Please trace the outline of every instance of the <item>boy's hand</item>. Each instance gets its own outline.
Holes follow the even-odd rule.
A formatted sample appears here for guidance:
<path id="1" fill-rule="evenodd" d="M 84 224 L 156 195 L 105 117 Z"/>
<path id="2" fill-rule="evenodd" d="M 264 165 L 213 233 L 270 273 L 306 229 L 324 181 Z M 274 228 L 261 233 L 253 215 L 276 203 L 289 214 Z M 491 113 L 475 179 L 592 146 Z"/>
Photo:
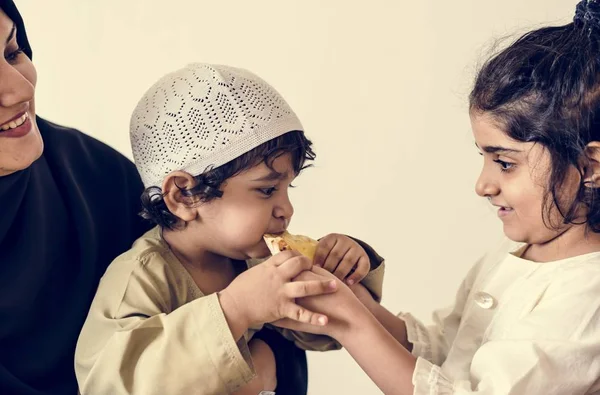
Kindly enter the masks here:
<path id="1" fill-rule="evenodd" d="M 282 318 L 286 318 L 315 325 L 326 325 L 327 319 L 326 315 L 316 313 L 300 306 L 295 303 L 295 299 L 303 297 L 335 292 L 337 287 L 335 280 L 326 278 L 310 279 L 306 281 L 291 281 L 301 273 L 312 268 L 312 262 L 307 258 L 294 251 L 285 251 L 240 274 L 229 286 L 219 293 L 220 302 L 234 336 L 242 333 L 249 327 L 274 321 Z"/>
<path id="2" fill-rule="evenodd" d="M 334 274 L 336 277 L 350 285 L 360 282 L 368 273 L 370 269 L 370 261 L 366 252 L 357 242 L 346 236 L 338 234 L 330 234 L 319 240 L 315 255 L 314 264 L 323 268 Z"/>

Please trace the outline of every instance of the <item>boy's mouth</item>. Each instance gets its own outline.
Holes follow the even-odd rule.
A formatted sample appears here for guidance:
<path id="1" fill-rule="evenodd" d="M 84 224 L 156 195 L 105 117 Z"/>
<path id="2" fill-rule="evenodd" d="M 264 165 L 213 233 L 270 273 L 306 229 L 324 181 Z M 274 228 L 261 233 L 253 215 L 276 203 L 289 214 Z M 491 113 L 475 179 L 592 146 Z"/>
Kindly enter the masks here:
<path id="1" fill-rule="evenodd" d="M 286 230 L 281 230 L 283 231 L 269 232 L 265 233 L 265 235 L 272 236 L 281 236 L 285 231 Z"/>

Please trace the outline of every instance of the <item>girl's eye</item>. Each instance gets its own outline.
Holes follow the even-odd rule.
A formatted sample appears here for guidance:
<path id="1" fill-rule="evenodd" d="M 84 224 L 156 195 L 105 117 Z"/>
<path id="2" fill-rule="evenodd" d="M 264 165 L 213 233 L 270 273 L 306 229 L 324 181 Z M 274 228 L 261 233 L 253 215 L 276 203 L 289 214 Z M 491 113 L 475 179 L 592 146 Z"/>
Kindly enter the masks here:
<path id="1" fill-rule="evenodd" d="M 264 195 L 268 197 L 272 196 L 273 193 L 277 191 L 277 188 L 275 187 L 271 187 L 267 188 L 259 188 L 258 191 Z"/>
<path id="2" fill-rule="evenodd" d="M 500 170 L 503 172 L 505 172 L 509 171 L 513 169 L 515 165 L 512 163 L 506 162 L 499 159 L 494 160 L 494 162 L 498 164 L 500 166 Z"/>
<path id="3" fill-rule="evenodd" d="M 23 52 L 23 49 L 19 47 L 17 50 L 11 52 L 6 55 L 5 54 L 5 59 L 10 63 L 14 63 Z"/>

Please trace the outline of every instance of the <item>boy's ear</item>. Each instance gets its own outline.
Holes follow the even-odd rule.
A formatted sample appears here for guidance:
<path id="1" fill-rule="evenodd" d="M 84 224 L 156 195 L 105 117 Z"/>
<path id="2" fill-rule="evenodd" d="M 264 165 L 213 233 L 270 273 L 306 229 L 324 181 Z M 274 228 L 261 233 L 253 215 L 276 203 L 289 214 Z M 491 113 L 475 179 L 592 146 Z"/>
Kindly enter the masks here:
<path id="1" fill-rule="evenodd" d="M 198 217 L 198 211 L 194 204 L 198 202 L 199 198 L 194 196 L 190 197 L 185 196 L 182 194 L 182 190 L 188 190 L 193 188 L 196 184 L 194 177 L 187 173 L 182 171 L 176 171 L 169 174 L 165 179 L 162 187 L 163 195 L 163 199 L 169 211 L 184 222 L 190 222 L 194 220 Z"/>
<path id="2" fill-rule="evenodd" d="M 585 147 L 584 151 L 586 159 L 586 165 L 582 167 L 584 172 L 584 182 L 591 184 L 592 187 L 600 187 L 600 142 L 596 141 L 592 141 Z"/>

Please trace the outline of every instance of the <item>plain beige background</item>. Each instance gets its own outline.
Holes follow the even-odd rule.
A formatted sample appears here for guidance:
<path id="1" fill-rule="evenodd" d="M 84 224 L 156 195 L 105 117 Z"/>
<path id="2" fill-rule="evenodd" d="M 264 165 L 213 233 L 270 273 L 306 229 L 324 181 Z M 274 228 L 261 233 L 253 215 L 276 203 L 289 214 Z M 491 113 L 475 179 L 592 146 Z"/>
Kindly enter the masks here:
<path id="1" fill-rule="evenodd" d="M 467 111 L 467 97 L 475 69 L 496 37 L 545 24 L 571 21 L 576 0 L 500 0 L 424 1 L 272 0 L 268 1 L 136 0 L 16 0 L 26 22 L 39 77 L 36 108 L 39 115 L 95 136 L 129 156 L 128 126 L 130 113 L 143 92 L 165 73 L 195 61 L 221 63 L 247 68 L 262 76 L 284 94 L 301 119 L 319 154 L 315 166 L 298 178 L 293 195 L 296 211 L 290 230 L 319 237 L 331 232 L 348 233 L 368 241 L 388 260 L 383 304 L 393 311 L 408 310 L 428 321 L 432 310 L 451 303 L 460 280 L 473 262 L 502 236 L 500 224 L 493 210 L 473 192 L 480 163 L 471 135 Z M 380 392 L 344 351 L 309 355 L 309 394 L 375 394 Z"/>

